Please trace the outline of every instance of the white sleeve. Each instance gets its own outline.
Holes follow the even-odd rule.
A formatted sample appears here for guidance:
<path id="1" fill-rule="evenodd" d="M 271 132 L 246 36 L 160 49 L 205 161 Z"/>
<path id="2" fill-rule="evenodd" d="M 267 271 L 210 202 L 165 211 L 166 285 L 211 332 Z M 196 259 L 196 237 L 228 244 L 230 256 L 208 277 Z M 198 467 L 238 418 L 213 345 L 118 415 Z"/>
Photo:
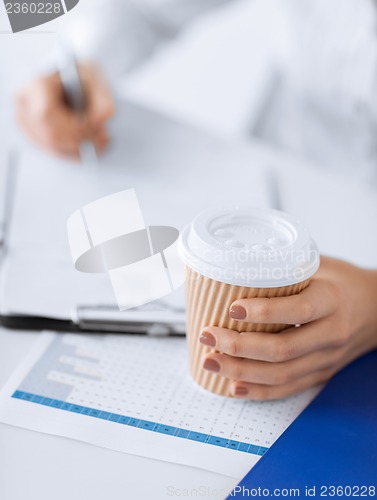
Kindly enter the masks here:
<path id="1" fill-rule="evenodd" d="M 159 45 L 177 35 L 184 26 L 197 16 L 215 7 L 231 0 L 81 0 L 77 7 L 67 16 L 67 20 L 58 32 L 73 46 L 78 58 L 94 60 L 100 63 L 108 74 L 115 76 L 127 72 L 153 53 Z"/>
<path id="2" fill-rule="evenodd" d="M 376 32 L 377 11 L 375 3 L 368 0 L 315 0 L 286 0 L 286 8 L 290 23 L 291 33 L 294 38 L 290 71 L 295 81 L 306 93 L 319 98 L 327 98 L 330 104 L 350 113 L 354 112 L 357 106 L 373 107 L 376 113 L 377 51 Z"/>

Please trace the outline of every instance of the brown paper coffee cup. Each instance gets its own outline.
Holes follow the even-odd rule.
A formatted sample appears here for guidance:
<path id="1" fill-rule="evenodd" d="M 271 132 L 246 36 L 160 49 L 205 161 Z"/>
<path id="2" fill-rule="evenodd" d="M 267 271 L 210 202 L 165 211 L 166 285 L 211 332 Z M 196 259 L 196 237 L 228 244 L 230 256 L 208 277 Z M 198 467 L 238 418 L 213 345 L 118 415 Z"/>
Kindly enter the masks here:
<path id="1" fill-rule="evenodd" d="M 310 279 L 288 286 L 273 288 L 254 288 L 232 285 L 220 282 L 204 276 L 187 267 L 186 282 L 186 331 L 189 354 L 189 369 L 194 380 L 202 387 L 218 395 L 231 396 L 230 387 L 233 381 L 203 369 L 203 359 L 206 354 L 217 351 L 200 343 L 199 338 L 205 326 L 217 326 L 241 332 L 264 332 L 277 333 L 292 325 L 276 324 L 258 324 L 239 321 L 232 319 L 229 315 L 229 308 L 234 301 L 241 298 L 268 297 L 277 297 L 294 295 L 299 293 L 308 286 Z"/>
<path id="2" fill-rule="evenodd" d="M 227 396 L 231 396 L 230 389 L 233 381 L 203 368 L 203 357 L 215 350 L 200 343 L 199 338 L 205 327 L 216 326 L 242 332 L 280 332 L 291 325 L 281 324 L 258 324 L 239 321 L 232 319 L 229 314 L 229 308 L 235 300 L 243 298 L 288 296 L 300 293 L 309 283 L 311 278 L 318 269 L 320 260 L 318 248 L 308 232 L 300 223 L 287 214 L 275 210 L 254 208 L 219 209 L 215 208 L 199 214 L 181 233 L 179 241 L 179 251 L 187 269 L 186 290 L 187 337 L 189 354 L 189 368 L 193 378 L 202 387 L 216 394 Z"/>

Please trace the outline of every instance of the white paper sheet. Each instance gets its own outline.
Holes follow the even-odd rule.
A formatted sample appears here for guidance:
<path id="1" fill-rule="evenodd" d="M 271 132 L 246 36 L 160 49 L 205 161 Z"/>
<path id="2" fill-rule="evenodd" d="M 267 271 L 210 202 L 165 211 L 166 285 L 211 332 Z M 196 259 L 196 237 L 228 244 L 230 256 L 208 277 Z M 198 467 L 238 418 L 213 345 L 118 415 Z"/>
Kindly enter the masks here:
<path id="1" fill-rule="evenodd" d="M 213 395 L 196 385 L 189 376 L 186 363 L 186 345 L 183 339 L 154 339 L 141 336 L 105 336 L 43 333 L 34 348 L 12 377 L 0 394 L 0 422 L 47 433 L 68 437 L 114 450 L 197 467 L 227 475 L 239 479 L 254 465 L 318 392 L 316 388 L 284 400 L 269 402 L 244 401 Z"/>
<path id="2" fill-rule="evenodd" d="M 69 319 L 76 306 L 117 305 L 108 277 L 101 275 L 90 275 L 77 272 L 72 264 L 66 230 L 68 217 L 81 207 L 100 198 L 125 189 L 135 188 L 146 224 L 171 226 L 180 230 L 200 211 L 219 204 L 234 205 L 240 203 L 267 207 L 270 201 L 264 175 L 264 164 L 256 161 L 249 147 L 225 143 L 186 126 L 125 103 L 118 105 L 118 119 L 113 125 L 113 145 L 97 168 L 68 163 L 34 151 L 25 151 L 20 164 L 8 254 L 2 270 L 3 277 L 0 292 L 0 307 L 3 314 L 17 313 L 64 319 Z M 183 307 L 183 293 L 173 294 L 168 299 L 173 303 Z"/>

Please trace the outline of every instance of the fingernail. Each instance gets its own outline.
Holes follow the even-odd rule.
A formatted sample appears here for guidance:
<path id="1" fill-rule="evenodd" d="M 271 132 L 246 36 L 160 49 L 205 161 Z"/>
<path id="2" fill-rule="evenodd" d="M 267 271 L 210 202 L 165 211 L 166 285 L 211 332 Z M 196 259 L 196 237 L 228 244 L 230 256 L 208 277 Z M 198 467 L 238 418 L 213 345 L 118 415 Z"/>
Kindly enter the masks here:
<path id="1" fill-rule="evenodd" d="M 208 358 L 209 359 L 206 359 L 204 363 L 203 368 L 209 371 L 215 372 L 219 372 L 220 370 L 220 364 L 216 361 L 212 359 Z"/>
<path id="2" fill-rule="evenodd" d="M 248 394 L 248 390 L 247 388 L 242 386 L 239 386 L 235 388 L 234 393 L 235 396 L 246 396 Z"/>
<path id="3" fill-rule="evenodd" d="M 204 331 L 200 336 L 199 341 L 203 344 L 210 347 L 215 347 L 216 343 L 216 340 L 214 336 L 210 333 L 206 331 Z"/>
<path id="4" fill-rule="evenodd" d="M 246 318 L 246 310 L 244 307 L 237 305 L 232 305 L 230 308 L 229 313 L 230 315 L 233 319 L 242 320 Z"/>

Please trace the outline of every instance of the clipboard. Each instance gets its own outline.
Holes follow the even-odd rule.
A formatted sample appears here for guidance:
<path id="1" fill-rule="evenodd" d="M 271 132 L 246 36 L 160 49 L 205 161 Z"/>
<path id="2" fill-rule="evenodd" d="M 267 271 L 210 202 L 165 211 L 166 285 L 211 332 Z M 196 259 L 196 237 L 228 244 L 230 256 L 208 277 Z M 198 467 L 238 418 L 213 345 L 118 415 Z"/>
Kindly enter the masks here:
<path id="1" fill-rule="evenodd" d="M 138 334 L 153 336 L 185 336 L 185 310 L 160 300 L 132 310 L 128 312 L 121 312 L 116 306 L 108 305 L 75 305 L 71 312 L 71 317 L 66 319 L 43 316 L 37 314 L 5 313 L 0 312 L 0 326 L 10 329 L 32 331 L 37 331 L 49 329 L 64 332 L 76 332 Z M 0 205 L 0 261 L 6 258 L 8 251 L 8 234 L 11 226 L 13 207 L 13 199 L 16 191 L 18 164 L 19 158 L 15 150 L 7 149 L 4 158 L 4 167 L 0 172 L 4 192 Z"/>
<path id="2" fill-rule="evenodd" d="M 17 165 L 17 185 L 12 202 L 13 214 L 11 227 L 6 242 L 6 258 L 0 263 L 0 323 L 9 328 L 68 331 L 90 331 L 176 335 L 184 335 L 184 305 L 183 288 L 177 297 L 167 297 L 173 307 L 168 312 L 169 319 L 161 318 L 162 311 L 149 312 L 149 318 L 135 320 L 126 316 L 125 311 L 114 310 L 115 299 L 110 282 L 105 274 L 82 274 L 77 272 L 72 264 L 66 232 L 66 220 L 78 208 L 99 198 L 132 187 L 136 190 L 148 225 L 165 225 L 182 229 L 199 211 L 218 204 L 218 193 L 231 189 L 230 205 L 240 198 L 249 199 L 257 206 L 266 207 L 276 203 L 266 175 L 271 169 L 258 152 L 248 145 L 223 141 L 183 123 L 179 122 L 119 98 L 117 115 L 109 126 L 114 137 L 112 146 L 100 160 L 100 168 L 82 168 L 76 164 L 51 157 L 31 148 L 21 152 Z M 238 175 L 229 180 L 227 168 L 230 164 Z M 217 175 L 213 177 L 213 164 L 217 167 Z M 238 178 L 247 179 L 240 186 Z M 175 147 L 171 147 L 173 138 Z"/>

